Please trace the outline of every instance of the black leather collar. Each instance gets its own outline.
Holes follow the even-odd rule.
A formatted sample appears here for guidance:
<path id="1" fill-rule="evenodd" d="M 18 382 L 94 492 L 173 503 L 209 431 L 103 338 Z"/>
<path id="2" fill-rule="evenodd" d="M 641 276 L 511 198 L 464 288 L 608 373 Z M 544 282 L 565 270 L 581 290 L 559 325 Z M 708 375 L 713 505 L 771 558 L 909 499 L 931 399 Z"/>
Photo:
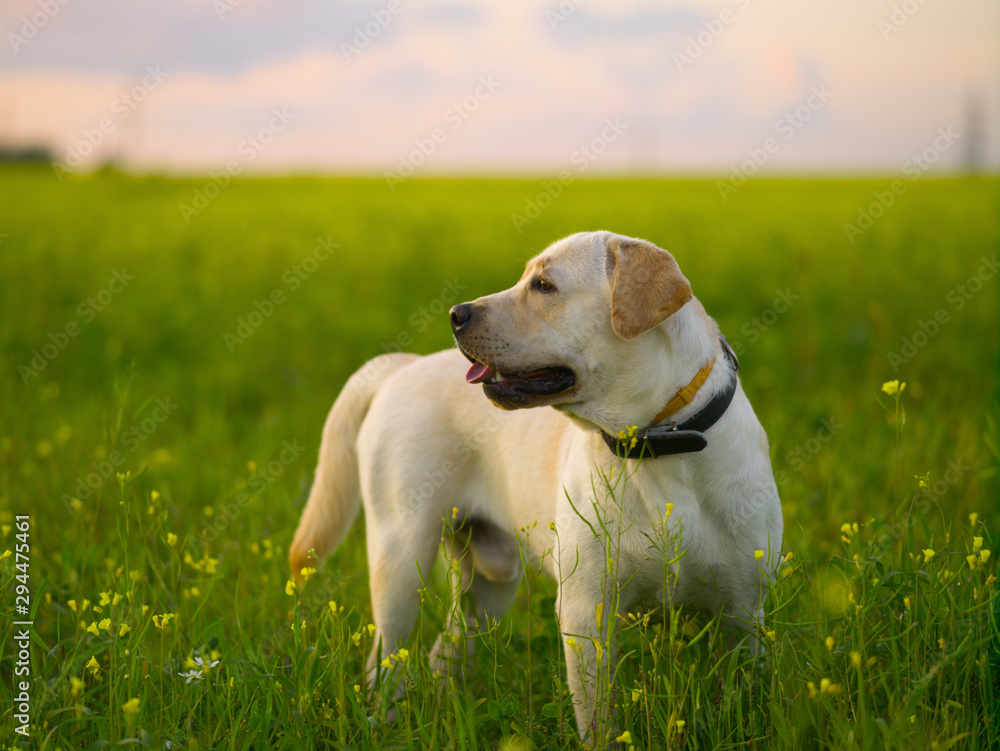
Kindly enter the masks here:
<path id="1" fill-rule="evenodd" d="M 636 432 L 634 446 L 632 436 L 621 439 L 601 430 L 601 436 L 613 454 L 621 458 L 636 459 L 642 458 L 653 459 L 663 456 L 697 452 L 707 447 L 707 439 L 704 433 L 719 420 L 728 408 L 735 394 L 738 382 L 739 362 L 724 336 L 720 336 L 723 351 L 731 366 L 729 380 L 725 389 L 717 393 L 696 413 L 680 424 L 672 423 L 648 427 Z"/>

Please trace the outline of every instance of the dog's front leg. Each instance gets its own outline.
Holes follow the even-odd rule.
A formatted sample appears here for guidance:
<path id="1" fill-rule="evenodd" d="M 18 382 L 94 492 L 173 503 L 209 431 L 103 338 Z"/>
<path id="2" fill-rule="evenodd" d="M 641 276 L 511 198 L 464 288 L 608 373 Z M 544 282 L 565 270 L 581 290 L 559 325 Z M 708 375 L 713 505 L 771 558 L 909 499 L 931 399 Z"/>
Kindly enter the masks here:
<path id="1" fill-rule="evenodd" d="M 614 673 L 615 659 L 613 614 L 616 603 L 597 587 L 577 586 L 584 582 L 572 581 L 561 584 L 557 605 L 565 652 L 568 683 L 572 698 L 580 740 L 596 748 L 603 748 L 609 743 L 614 725 Z"/>

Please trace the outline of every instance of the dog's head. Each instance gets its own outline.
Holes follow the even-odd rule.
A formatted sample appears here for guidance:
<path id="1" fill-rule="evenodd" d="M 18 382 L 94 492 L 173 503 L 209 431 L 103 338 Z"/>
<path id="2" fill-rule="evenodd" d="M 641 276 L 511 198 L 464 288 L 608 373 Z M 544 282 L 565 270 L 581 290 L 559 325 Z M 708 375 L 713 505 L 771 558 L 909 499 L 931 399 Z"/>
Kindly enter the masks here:
<path id="1" fill-rule="evenodd" d="M 549 405 L 592 423 L 605 424 L 611 419 L 628 420 L 643 408 L 650 373 L 664 366 L 664 324 L 693 299 L 691 288 L 671 254 L 646 241 L 605 232 L 578 233 L 557 242 L 529 262 L 519 282 L 510 289 L 453 307 L 450 316 L 457 346 L 472 363 L 466 380 L 483 385 L 485 395 L 498 407 L 511 409 Z"/>

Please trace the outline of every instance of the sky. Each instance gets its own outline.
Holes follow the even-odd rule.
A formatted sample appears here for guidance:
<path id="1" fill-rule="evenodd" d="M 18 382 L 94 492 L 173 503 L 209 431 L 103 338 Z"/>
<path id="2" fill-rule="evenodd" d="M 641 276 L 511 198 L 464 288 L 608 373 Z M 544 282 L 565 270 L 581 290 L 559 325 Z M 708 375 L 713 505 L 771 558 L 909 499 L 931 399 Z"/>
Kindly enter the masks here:
<path id="1" fill-rule="evenodd" d="M 3 0 L 0 10 L 0 144 L 47 144 L 67 170 L 87 170 L 112 157 L 139 171 L 200 172 L 238 167 L 241 171 L 370 173 L 392 175 L 467 173 L 732 173 L 900 173 L 915 167 L 945 174 L 963 169 L 972 148 L 992 172 L 1000 168 L 1000 4 L 993 0 L 606 0 L 131 0 Z"/>

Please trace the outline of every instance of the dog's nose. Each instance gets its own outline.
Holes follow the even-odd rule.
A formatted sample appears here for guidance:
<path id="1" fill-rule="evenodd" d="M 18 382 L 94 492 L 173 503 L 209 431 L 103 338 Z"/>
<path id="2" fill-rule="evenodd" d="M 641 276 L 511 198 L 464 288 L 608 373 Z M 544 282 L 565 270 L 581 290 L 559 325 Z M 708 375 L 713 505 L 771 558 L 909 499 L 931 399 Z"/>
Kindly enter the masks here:
<path id="1" fill-rule="evenodd" d="M 472 311 L 472 306 L 468 303 L 462 303 L 452 307 L 450 311 L 450 318 L 453 331 L 457 332 L 471 319 Z"/>

